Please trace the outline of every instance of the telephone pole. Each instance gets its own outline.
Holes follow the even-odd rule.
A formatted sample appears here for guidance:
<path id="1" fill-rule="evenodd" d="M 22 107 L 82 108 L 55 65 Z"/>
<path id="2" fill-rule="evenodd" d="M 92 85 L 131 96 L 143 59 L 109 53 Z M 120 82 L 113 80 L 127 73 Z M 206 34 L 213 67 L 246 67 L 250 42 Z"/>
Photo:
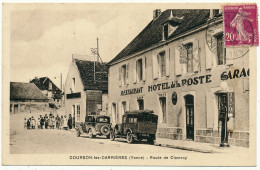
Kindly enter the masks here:
<path id="1" fill-rule="evenodd" d="M 99 62 L 99 49 L 98 36 L 97 39 L 97 62 Z"/>

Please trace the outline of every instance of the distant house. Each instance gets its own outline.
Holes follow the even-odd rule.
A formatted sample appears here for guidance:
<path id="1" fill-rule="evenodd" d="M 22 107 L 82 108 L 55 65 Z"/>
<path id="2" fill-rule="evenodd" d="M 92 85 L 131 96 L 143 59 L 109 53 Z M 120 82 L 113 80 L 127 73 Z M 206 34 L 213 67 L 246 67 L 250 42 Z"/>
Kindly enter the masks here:
<path id="1" fill-rule="evenodd" d="M 24 112 L 32 112 L 36 110 L 39 111 L 44 111 L 48 109 L 49 108 L 48 99 L 40 90 L 35 84 L 31 83 L 14 82 L 10 82 L 10 113 L 17 114 L 15 113 Z"/>
<path id="2" fill-rule="evenodd" d="M 85 116 L 91 114 L 107 114 L 108 92 L 108 78 L 106 65 L 98 62 L 97 62 L 75 59 L 73 59 L 66 79 L 65 86 L 65 109 L 66 115 L 70 114 L 75 117 L 75 122 L 77 123 L 85 121 Z"/>
<path id="3" fill-rule="evenodd" d="M 37 77 L 30 81 L 30 83 L 34 83 L 42 92 L 42 93 L 48 97 L 50 103 L 52 104 L 52 103 L 59 107 L 62 106 L 62 92 L 48 77 L 44 77 L 38 78 Z"/>

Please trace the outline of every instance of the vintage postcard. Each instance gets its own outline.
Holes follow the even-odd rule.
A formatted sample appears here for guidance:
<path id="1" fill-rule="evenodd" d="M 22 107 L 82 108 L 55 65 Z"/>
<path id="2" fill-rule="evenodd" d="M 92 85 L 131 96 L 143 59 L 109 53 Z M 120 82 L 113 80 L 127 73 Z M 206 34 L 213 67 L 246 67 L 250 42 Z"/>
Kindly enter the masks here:
<path id="1" fill-rule="evenodd" d="M 2 165 L 105 165 L 156 166 L 256 166 L 256 49 L 259 43 L 257 4 L 161 4 L 94 4 L 15 4 L 3 3 L 3 50 L 2 143 Z"/>

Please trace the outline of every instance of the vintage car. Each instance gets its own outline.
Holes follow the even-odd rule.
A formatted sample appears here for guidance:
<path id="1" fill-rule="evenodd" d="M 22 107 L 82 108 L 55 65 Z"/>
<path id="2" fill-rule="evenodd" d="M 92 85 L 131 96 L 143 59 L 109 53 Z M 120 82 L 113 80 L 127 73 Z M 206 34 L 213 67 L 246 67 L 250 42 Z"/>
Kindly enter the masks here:
<path id="1" fill-rule="evenodd" d="M 110 118 L 109 116 L 99 115 L 87 115 L 85 119 L 85 123 L 81 123 L 77 126 L 75 127 L 76 131 L 76 135 L 78 138 L 81 134 L 86 133 L 88 134 L 90 138 L 93 138 L 97 136 L 97 135 L 101 136 L 103 135 L 107 137 L 108 138 L 110 138 Z"/>
<path id="2" fill-rule="evenodd" d="M 112 141 L 116 138 L 126 138 L 128 143 L 132 143 L 136 140 L 140 141 L 147 138 L 147 142 L 151 144 L 154 144 L 154 140 L 156 139 L 156 133 L 158 121 L 158 116 L 154 114 L 153 115 L 153 111 L 147 110 L 137 110 L 135 111 L 128 111 L 123 115 L 121 124 L 116 124 L 112 126 L 110 133 L 110 138 Z"/>

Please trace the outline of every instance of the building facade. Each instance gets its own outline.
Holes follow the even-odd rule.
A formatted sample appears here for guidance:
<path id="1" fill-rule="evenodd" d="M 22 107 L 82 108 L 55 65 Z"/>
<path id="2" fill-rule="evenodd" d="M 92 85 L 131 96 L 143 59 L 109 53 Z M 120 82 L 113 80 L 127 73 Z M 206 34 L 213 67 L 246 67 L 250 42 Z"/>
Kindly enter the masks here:
<path id="1" fill-rule="evenodd" d="M 65 109 L 66 115 L 70 114 L 75 117 L 75 123 L 84 122 L 86 115 L 95 114 L 107 114 L 108 96 L 108 84 L 107 69 L 104 64 L 98 62 L 90 61 L 75 59 L 73 57 L 70 67 L 66 80 L 65 85 Z"/>
<path id="2" fill-rule="evenodd" d="M 200 142 L 214 143 L 219 144 L 221 141 L 221 130 L 222 126 L 221 119 L 222 114 L 228 115 L 228 121 L 225 127 L 227 131 L 229 144 L 238 146 L 249 147 L 249 55 L 248 48 L 225 48 L 223 38 L 223 17 L 220 10 L 167 10 L 161 13 L 160 10 L 155 10 L 153 19 L 139 35 L 130 43 L 113 59 L 108 63 L 109 67 L 109 111 L 111 112 L 113 122 L 121 122 L 122 116 L 126 110 L 146 109 L 153 110 L 159 117 L 159 122 L 157 132 L 157 137 L 168 138 L 175 140 L 190 140 Z"/>
<path id="3" fill-rule="evenodd" d="M 24 113 L 30 113 L 42 111 L 47 111 L 49 107 L 48 98 L 44 95 L 42 93 L 35 84 L 31 83 L 14 82 L 10 82 L 10 112 L 11 114 Z"/>
<path id="4" fill-rule="evenodd" d="M 52 107 L 61 107 L 62 105 L 62 93 L 61 89 L 58 88 L 50 79 L 51 78 L 45 77 L 41 77 L 39 78 L 35 77 L 34 79 L 30 81 L 30 83 L 34 83 L 42 92 L 49 100 L 51 108 Z"/>

